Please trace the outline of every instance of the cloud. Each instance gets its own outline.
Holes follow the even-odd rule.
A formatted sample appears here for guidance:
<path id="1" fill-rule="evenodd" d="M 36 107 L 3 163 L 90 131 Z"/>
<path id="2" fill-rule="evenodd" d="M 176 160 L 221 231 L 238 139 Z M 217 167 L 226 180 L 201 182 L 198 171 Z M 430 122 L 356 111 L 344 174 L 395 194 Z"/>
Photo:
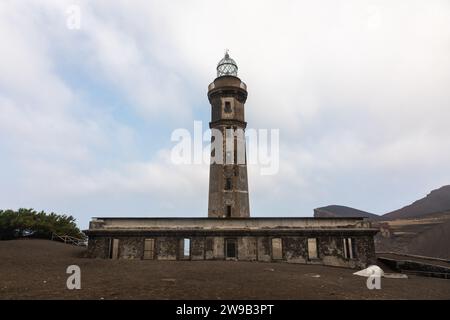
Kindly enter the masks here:
<path id="1" fill-rule="evenodd" d="M 259 166 L 249 168 L 250 197 L 253 215 L 311 215 L 313 207 L 334 203 L 355 206 L 372 212 L 384 212 L 406 204 L 450 180 L 449 120 L 450 116 L 450 36 L 449 3 L 445 1 L 422 2 L 418 1 L 351 1 L 343 4 L 332 1 L 195 1 L 73 1 L 43 0 L 38 4 L 31 1 L 3 1 L 0 5 L 0 173 L 6 183 L 0 188 L 0 201 L 3 207 L 31 206 L 74 213 L 85 225 L 90 216 L 102 214 L 127 215 L 206 215 L 208 166 L 173 166 L 167 155 L 171 149 L 170 132 L 179 127 L 192 128 L 193 119 L 210 120 L 206 89 L 215 76 L 215 66 L 226 47 L 239 66 L 239 75 L 248 84 L 249 94 L 245 113 L 250 128 L 280 128 L 280 172 L 273 176 L 259 176 Z M 82 28 L 77 31 L 66 29 L 67 7 L 73 4 L 81 6 Z"/>

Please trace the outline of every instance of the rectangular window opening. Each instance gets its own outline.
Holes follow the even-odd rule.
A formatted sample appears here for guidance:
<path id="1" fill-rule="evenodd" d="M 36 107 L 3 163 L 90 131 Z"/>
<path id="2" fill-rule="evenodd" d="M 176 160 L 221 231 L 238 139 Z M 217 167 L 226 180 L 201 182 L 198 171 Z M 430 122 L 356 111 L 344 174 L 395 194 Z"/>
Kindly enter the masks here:
<path id="1" fill-rule="evenodd" d="M 280 238 L 273 238 L 272 241 L 272 259 L 275 260 L 280 260 L 283 258 L 282 251 L 282 239 Z"/>
<path id="2" fill-rule="evenodd" d="M 233 161 L 234 160 L 233 164 L 237 164 L 238 162 L 238 145 L 237 138 L 235 135 L 234 140 L 234 157 Z"/>
<path id="3" fill-rule="evenodd" d="M 355 243 L 354 239 L 350 238 L 343 238 L 344 256 L 347 259 L 354 259 L 355 257 Z"/>
<path id="4" fill-rule="evenodd" d="M 189 259 L 190 257 L 190 253 L 191 247 L 190 249 L 191 241 L 189 238 L 184 238 L 183 241 L 183 258 L 185 259 Z"/>
<path id="5" fill-rule="evenodd" d="M 230 113 L 232 112 L 231 103 L 230 101 L 225 101 L 224 112 L 226 113 Z"/>
<path id="6" fill-rule="evenodd" d="M 226 178 L 225 190 L 231 190 L 232 188 L 232 179 L 230 178 Z"/>
<path id="7" fill-rule="evenodd" d="M 357 255 L 356 242 L 354 238 L 350 238 L 351 240 L 352 257 L 354 259 L 358 258 L 357 257 Z"/>
<path id="8" fill-rule="evenodd" d="M 154 259 L 155 249 L 155 239 L 145 239 L 144 244 L 144 259 L 147 260 L 152 260 Z"/>
<path id="9" fill-rule="evenodd" d="M 318 258 L 317 245 L 317 239 L 315 238 L 308 238 L 308 257 L 311 261 L 311 259 L 316 259 Z"/>
<path id="10" fill-rule="evenodd" d="M 119 253 L 119 239 L 112 239 L 111 237 L 110 241 L 109 256 L 110 259 L 118 259 Z"/>

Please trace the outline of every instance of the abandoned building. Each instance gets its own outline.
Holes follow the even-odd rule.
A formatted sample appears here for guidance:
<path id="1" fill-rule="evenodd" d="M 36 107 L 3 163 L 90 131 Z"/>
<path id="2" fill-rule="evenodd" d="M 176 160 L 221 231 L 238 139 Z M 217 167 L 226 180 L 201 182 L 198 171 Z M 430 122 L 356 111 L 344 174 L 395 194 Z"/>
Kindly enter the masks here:
<path id="1" fill-rule="evenodd" d="M 246 158 L 236 161 L 236 143 L 230 148 L 225 138 L 218 147 L 212 148 L 211 157 L 220 160 L 211 162 L 210 172 L 208 208 L 208 218 L 93 218 L 86 233 L 89 237 L 88 248 L 88 256 L 94 258 L 119 259 L 180 260 L 232 260 L 255 261 L 283 261 L 293 263 L 318 264 L 356 268 L 362 268 L 375 262 L 374 234 L 378 231 L 372 228 L 369 222 L 361 218 L 314 218 L 292 217 L 251 218 L 250 213 Z M 217 67 L 217 78 L 208 86 L 208 96 L 211 106 L 211 117 L 210 128 L 226 135 L 229 131 L 245 130 L 244 105 L 247 98 L 247 85 L 237 77 L 238 66 L 227 52 Z M 240 139 L 244 146 L 245 155 L 245 139 Z M 236 134 L 232 140 L 236 142 Z"/>

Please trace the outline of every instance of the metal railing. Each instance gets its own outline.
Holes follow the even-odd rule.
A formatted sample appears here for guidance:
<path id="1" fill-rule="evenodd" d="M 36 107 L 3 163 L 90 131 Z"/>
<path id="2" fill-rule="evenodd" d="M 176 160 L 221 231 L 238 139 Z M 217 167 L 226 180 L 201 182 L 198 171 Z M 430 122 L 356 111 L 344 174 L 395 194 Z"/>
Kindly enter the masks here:
<path id="1" fill-rule="evenodd" d="M 67 244 L 70 244 L 78 246 L 87 246 L 88 241 L 87 240 L 87 239 L 78 238 L 66 235 L 59 235 L 55 233 L 52 233 L 52 237 L 51 240 L 57 241 L 61 241 Z"/>

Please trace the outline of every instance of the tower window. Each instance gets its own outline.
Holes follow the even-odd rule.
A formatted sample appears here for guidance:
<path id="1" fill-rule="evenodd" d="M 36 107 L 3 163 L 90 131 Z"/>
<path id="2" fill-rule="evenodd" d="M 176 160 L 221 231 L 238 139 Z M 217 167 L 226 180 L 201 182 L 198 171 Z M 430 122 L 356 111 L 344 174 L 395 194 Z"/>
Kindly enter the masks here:
<path id="1" fill-rule="evenodd" d="M 228 205 L 226 207 L 226 217 L 229 218 L 231 217 L 231 207 L 232 206 Z"/>
<path id="2" fill-rule="evenodd" d="M 231 103 L 230 101 L 225 101 L 224 112 L 226 113 L 230 113 L 232 112 Z"/>
<path id="3" fill-rule="evenodd" d="M 225 189 L 226 190 L 231 190 L 232 188 L 232 179 L 230 178 L 226 178 Z"/>
<path id="4" fill-rule="evenodd" d="M 234 140 L 234 162 L 232 163 L 236 164 L 238 163 L 237 158 L 238 149 L 237 142 L 237 138 L 235 135 Z"/>

